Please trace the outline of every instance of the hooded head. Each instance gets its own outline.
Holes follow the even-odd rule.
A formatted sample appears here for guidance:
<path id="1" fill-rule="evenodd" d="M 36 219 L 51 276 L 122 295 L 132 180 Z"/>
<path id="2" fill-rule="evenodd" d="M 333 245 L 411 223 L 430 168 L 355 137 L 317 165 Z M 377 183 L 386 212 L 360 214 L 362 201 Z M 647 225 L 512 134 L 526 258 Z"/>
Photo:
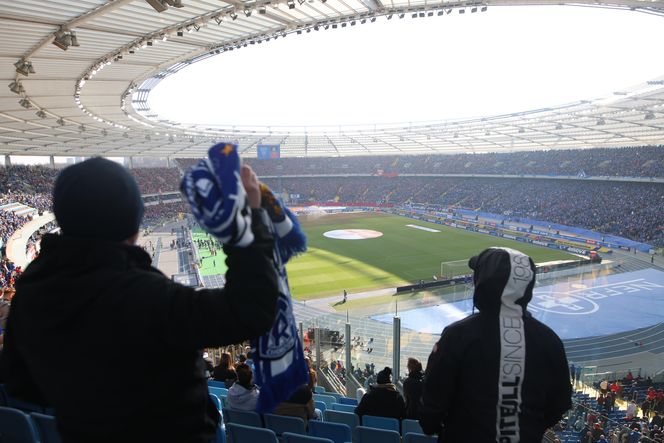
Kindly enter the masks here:
<path id="1" fill-rule="evenodd" d="M 53 192 L 53 208 L 55 216 L 65 236 L 88 239 L 96 239 L 112 241 L 125 241 L 138 232 L 144 209 L 138 186 L 131 174 L 122 166 L 110 160 L 96 157 L 66 168 L 57 177 Z"/>
<path id="2" fill-rule="evenodd" d="M 521 315 L 532 298 L 532 292 L 535 282 L 535 265 L 531 258 L 517 250 L 508 248 L 492 247 L 483 251 L 477 256 L 471 258 L 468 265 L 474 272 L 473 276 L 475 289 L 473 299 L 474 305 L 483 313 L 499 313 L 501 306 L 513 310 L 520 310 Z"/>

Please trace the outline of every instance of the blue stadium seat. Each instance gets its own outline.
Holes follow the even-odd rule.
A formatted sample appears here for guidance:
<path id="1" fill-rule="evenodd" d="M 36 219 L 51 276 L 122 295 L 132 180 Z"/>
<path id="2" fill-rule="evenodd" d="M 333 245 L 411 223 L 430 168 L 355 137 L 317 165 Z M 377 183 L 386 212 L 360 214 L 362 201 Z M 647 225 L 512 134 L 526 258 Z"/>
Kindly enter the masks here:
<path id="1" fill-rule="evenodd" d="M 265 423 L 265 427 L 274 431 L 279 436 L 284 433 L 287 432 L 295 434 L 306 434 L 306 429 L 304 420 L 300 417 L 288 416 L 267 413 L 263 415 Z"/>
<path id="2" fill-rule="evenodd" d="M 325 388 L 321 386 L 315 386 L 313 392 L 314 390 L 314 393 L 320 394 L 324 392 L 325 392 Z"/>
<path id="3" fill-rule="evenodd" d="M 343 397 L 339 399 L 339 403 L 343 404 L 352 405 L 358 405 L 358 403 L 357 399 L 353 398 L 345 397 Z"/>
<path id="4" fill-rule="evenodd" d="M 352 433 L 350 428 L 348 425 L 340 423 L 326 422 L 311 420 L 309 422 L 309 435 L 317 437 L 330 439 L 335 443 L 341 443 L 350 442 L 352 438 Z"/>
<path id="5" fill-rule="evenodd" d="M 209 396 L 210 400 L 214 403 L 217 408 L 217 410 L 221 411 L 222 407 L 223 406 L 221 401 L 218 396 L 213 394 L 209 394 Z"/>
<path id="6" fill-rule="evenodd" d="M 210 394 L 211 393 L 217 395 L 217 396 L 226 395 L 228 394 L 228 389 L 222 387 L 218 387 L 208 386 L 208 390 Z"/>
<path id="7" fill-rule="evenodd" d="M 261 416 L 257 412 L 251 411 L 247 411 L 230 408 L 223 408 L 223 416 L 227 424 L 238 424 L 248 426 L 258 427 L 259 428 L 263 427 Z"/>
<path id="8" fill-rule="evenodd" d="M 439 440 L 437 436 L 429 436 L 424 434 L 418 433 L 414 433 L 410 432 L 404 435 L 403 443 L 435 443 Z"/>
<path id="9" fill-rule="evenodd" d="M 336 397 L 330 395 L 320 394 L 313 394 L 314 400 L 317 400 L 325 402 L 328 407 L 329 408 L 333 403 L 337 403 L 337 401 Z"/>
<path id="10" fill-rule="evenodd" d="M 0 407 L 0 440 L 3 443 L 39 443 L 37 432 L 29 416 L 25 413 L 17 409 L 5 407 Z"/>
<path id="11" fill-rule="evenodd" d="M 320 409 L 323 413 L 326 411 L 327 407 L 326 403 L 322 401 L 318 400 L 316 400 L 314 401 L 315 407 L 316 409 Z"/>
<path id="12" fill-rule="evenodd" d="M 338 423 L 342 423 L 348 425 L 352 432 L 355 428 L 360 425 L 360 419 L 356 414 L 352 413 L 331 410 L 327 409 L 324 414 L 324 420 L 328 422 Z"/>
<path id="13" fill-rule="evenodd" d="M 0 384 L 0 397 L 4 397 L 4 405 L 11 408 L 18 409 L 24 412 L 30 413 L 31 412 L 36 412 L 44 414 L 53 415 L 53 411 L 43 406 L 25 401 L 13 397 L 4 389 L 4 384 Z"/>
<path id="14" fill-rule="evenodd" d="M 227 427 L 230 443 L 279 443 L 276 435 L 273 430 L 257 427 L 247 426 L 238 424 L 229 423 Z"/>
<path id="15" fill-rule="evenodd" d="M 402 435 L 404 436 L 408 433 L 416 433 L 423 434 L 423 431 L 420 425 L 418 420 L 408 419 L 403 419 L 401 423 Z"/>
<path id="16" fill-rule="evenodd" d="M 48 415 L 33 412 L 30 415 L 34 424 L 37 429 L 41 443 L 60 443 L 62 442 L 56 423 L 55 417 Z M 1 436 L 0 441 L 2 441 Z"/>
<path id="17" fill-rule="evenodd" d="M 211 387 L 226 388 L 225 382 L 221 381 L 213 380 L 208 380 L 208 386 Z"/>
<path id="18" fill-rule="evenodd" d="M 340 399 L 345 397 L 343 395 L 335 392 L 331 392 L 327 391 L 321 394 L 331 396 L 335 398 L 337 402 L 340 402 Z"/>
<path id="19" fill-rule="evenodd" d="M 357 426 L 353 432 L 353 443 L 401 443 L 401 437 L 399 433 L 395 431 L 372 428 L 361 426 Z"/>
<path id="20" fill-rule="evenodd" d="M 331 410 L 347 412 L 354 413 L 354 411 L 356 407 L 355 405 L 343 404 L 339 403 L 335 403 L 331 405 Z"/>
<path id="21" fill-rule="evenodd" d="M 400 433 L 400 424 L 398 419 L 393 418 L 367 415 L 362 416 L 362 426 L 367 427 L 386 430 L 392 430 Z"/>
<path id="22" fill-rule="evenodd" d="M 297 434 L 287 432 L 282 435 L 282 443 L 336 443 L 329 439 Z"/>

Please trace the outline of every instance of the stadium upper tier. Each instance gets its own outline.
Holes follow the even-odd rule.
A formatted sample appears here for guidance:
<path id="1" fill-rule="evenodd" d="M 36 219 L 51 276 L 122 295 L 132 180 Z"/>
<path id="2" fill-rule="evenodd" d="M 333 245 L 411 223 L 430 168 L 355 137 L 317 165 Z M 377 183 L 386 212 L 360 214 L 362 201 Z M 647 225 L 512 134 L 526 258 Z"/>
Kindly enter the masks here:
<path id="1" fill-rule="evenodd" d="M 585 5 L 664 15 L 663 1 L 624 0 L 600 3 L 588 0 L 567 3 L 549 0 L 468 0 L 458 1 L 398 0 L 387 3 L 380 0 L 289 0 L 243 1 L 193 0 L 170 2 L 163 0 L 88 0 L 80 3 L 67 0 L 19 0 L 0 2 L 0 38 L 4 45 L 0 59 L 0 76 L 8 87 L 0 88 L 0 154 L 12 155 L 121 156 L 195 157 L 203 155 L 213 140 L 236 140 L 245 156 L 255 156 L 257 144 L 279 143 L 283 156 L 335 156 L 462 152 L 482 152 L 629 146 L 660 144 L 664 138 L 664 76 L 634 87 L 618 84 L 611 96 L 578 101 L 567 105 L 484 118 L 406 124 L 320 128 L 214 127 L 186 126 L 154 116 L 147 101 L 150 91 L 160 80 L 197 61 L 256 43 L 262 43 L 294 33 L 305 39 L 307 31 L 411 15 L 420 17 L 467 9 L 472 13 L 496 6 L 527 5 Z M 220 87 L 246 87 L 237 79 L 220 79 Z"/>
<path id="2" fill-rule="evenodd" d="M 296 176 L 342 174 L 386 175 L 421 174 L 477 174 L 500 175 L 535 175 L 589 177 L 619 177 L 664 178 L 664 147 L 659 146 L 637 148 L 578 150 L 557 150 L 510 153 L 436 155 L 417 155 L 363 156 L 350 158 L 338 157 L 291 158 L 266 160 L 246 159 L 259 176 Z M 194 164 L 199 160 L 192 159 L 179 159 L 178 163 L 185 168 Z"/>

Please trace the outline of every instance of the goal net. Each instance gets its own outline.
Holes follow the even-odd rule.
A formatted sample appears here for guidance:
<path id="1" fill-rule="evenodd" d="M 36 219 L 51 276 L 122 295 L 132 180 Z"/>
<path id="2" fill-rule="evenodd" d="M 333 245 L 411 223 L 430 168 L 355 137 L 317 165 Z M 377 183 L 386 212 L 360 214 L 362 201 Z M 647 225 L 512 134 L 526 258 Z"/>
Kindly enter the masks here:
<path id="1" fill-rule="evenodd" d="M 451 279 L 461 277 L 471 277 L 473 272 L 468 266 L 468 260 L 459 260 L 455 261 L 441 262 L 440 275 L 442 279 Z"/>

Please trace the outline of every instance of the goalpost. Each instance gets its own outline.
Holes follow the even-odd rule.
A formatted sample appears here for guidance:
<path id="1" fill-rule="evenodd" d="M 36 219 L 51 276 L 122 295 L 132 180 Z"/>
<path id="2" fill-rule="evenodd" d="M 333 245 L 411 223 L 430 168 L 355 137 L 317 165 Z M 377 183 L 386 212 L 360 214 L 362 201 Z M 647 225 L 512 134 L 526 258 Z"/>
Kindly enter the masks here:
<path id="1" fill-rule="evenodd" d="M 468 260 L 459 260 L 453 261 L 441 262 L 440 271 L 440 275 L 442 279 L 451 279 L 461 277 L 468 277 L 472 276 L 473 271 L 468 267 Z"/>

